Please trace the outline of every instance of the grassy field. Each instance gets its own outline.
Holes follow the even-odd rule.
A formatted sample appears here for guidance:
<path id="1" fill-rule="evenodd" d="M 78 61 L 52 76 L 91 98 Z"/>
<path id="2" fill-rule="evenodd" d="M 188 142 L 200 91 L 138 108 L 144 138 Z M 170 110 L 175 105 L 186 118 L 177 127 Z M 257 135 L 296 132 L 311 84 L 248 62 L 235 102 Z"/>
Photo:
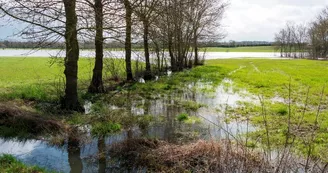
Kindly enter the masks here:
<path id="1" fill-rule="evenodd" d="M 251 92 L 255 94 L 259 94 L 271 97 L 282 94 L 286 91 L 286 87 L 289 83 L 291 81 L 292 90 L 296 93 L 304 95 L 308 87 L 311 87 L 311 90 L 314 95 L 318 96 L 323 87 L 328 81 L 328 77 L 327 73 L 328 69 L 328 61 L 295 60 L 276 60 L 254 59 L 233 59 L 229 60 L 213 60 L 207 61 L 207 66 L 219 66 L 232 71 L 228 77 L 234 80 L 239 87 L 246 88 Z M 280 96 L 286 96 L 285 94 Z"/>
<path id="2" fill-rule="evenodd" d="M 237 109 L 232 109 L 231 118 L 242 117 L 242 119 L 250 119 L 254 125 L 260 128 L 257 131 L 250 134 L 255 143 L 259 142 L 267 148 L 269 143 L 270 148 L 277 147 L 292 146 L 293 151 L 298 152 L 307 157 L 311 157 L 320 158 L 323 162 L 328 162 L 328 107 L 328 90 L 327 86 L 328 78 L 328 61 L 296 60 L 284 60 L 243 59 L 239 60 L 217 60 L 207 61 L 207 66 L 218 66 L 231 71 L 227 77 L 233 80 L 235 89 L 246 88 L 248 91 L 256 96 L 263 97 L 260 105 L 249 103 L 240 103 L 241 107 Z M 277 101 L 271 99 L 276 98 Z"/>
<path id="3" fill-rule="evenodd" d="M 62 92 L 64 85 L 64 80 L 65 78 L 63 73 L 64 69 L 63 63 L 63 59 L 37 58 L 39 57 L 31 58 L 26 58 L 0 57 L 0 97 L 2 94 L 2 100 L 5 96 L 11 99 L 16 97 L 36 99 L 39 100 L 55 99 L 59 93 L 57 92 Z M 79 62 L 79 72 L 78 76 L 80 89 L 85 89 L 88 85 L 92 77 L 92 72 L 94 64 L 94 59 L 81 58 Z M 104 63 L 104 78 L 107 79 L 114 76 L 124 76 L 124 67 L 125 65 L 124 60 L 120 60 L 106 59 Z"/>
<path id="4" fill-rule="evenodd" d="M 272 46 L 255 46 L 253 47 L 237 47 L 233 48 L 217 47 L 212 47 L 204 48 L 200 49 L 203 51 L 206 50 L 208 52 L 274 52 L 274 47 Z"/>
<path id="5" fill-rule="evenodd" d="M 311 94 L 318 96 L 323 87 L 328 80 L 328 76 L 326 72 L 328 71 L 328 62 L 322 61 L 298 60 L 280 60 L 250 59 L 222 59 L 206 61 L 206 67 L 220 67 L 222 71 L 228 71 L 232 72 L 227 77 L 233 79 L 239 88 L 246 88 L 251 92 L 255 94 L 259 94 L 270 97 L 279 96 L 286 97 L 286 86 L 291 80 L 292 88 L 298 96 L 304 96 L 308 87 L 311 87 Z M 19 88 L 31 86 L 40 86 L 46 84 L 52 85 L 63 82 L 64 78 L 63 71 L 64 70 L 62 60 L 56 60 L 56 62 L 48 58 L 0 58 L 0 91 L 4 92 Z M 79 62 L 79 78 L 80 86 L 87 85 L 91 79 L 93 66 L 93 59 L 82 58 Z M 114 61 L 106 59 L 104 73 L 105 78 L 111 78 L 113 75 L 124 76 L 124 62 Z M 204 71 L 207 69 L 201 69 Z M 326 93 L 328 92 L 327 88 Z"/>

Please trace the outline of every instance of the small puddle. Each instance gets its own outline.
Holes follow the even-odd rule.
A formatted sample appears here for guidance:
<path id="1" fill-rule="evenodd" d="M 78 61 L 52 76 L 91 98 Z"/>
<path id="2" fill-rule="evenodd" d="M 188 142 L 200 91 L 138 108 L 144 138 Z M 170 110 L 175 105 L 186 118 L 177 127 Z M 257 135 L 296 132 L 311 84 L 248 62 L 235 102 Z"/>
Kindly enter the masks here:
<path id="1" fill-rule="evenodd" d="M 234 91 L 232 85 L 232 80 L 226 79 L 212 92 L 208 92 L 204 93 L 194 89 L 195 87 L 201 90 L 211 90 L 211 83 L 198 83 L 190 84 L 186 91 L 182 93 L 173 95 L 169 98 L 163 98 L 155 100 L 145 100 L 132 101 L 130 113 L 134 116 L 151 115 L 155 118 L 154 124 L 143 130 L 136 127 L 130 129 L 104 138 L 92 138 L 86 143 L 78 147 L 72 147 L 69 141 L 62 147 L 57 147 L 49 145 L 45 142 L 34 140 L 19 141 L 15 139 L 7 140 L 0 138 L 0 154 L 11 154 L 29 165 L 36 165 L 61 172 L 127 172 L 127 170 L 120 170 L 117 163 L 110 161 L 110 154 L 107 150 L 107 146 L 130 138 L 143 137 L 155 138 L 175 143 L 183 143 L 187 141 L 198 139 L 224 139 L 231 135 L 237 136 L 249 131 L 255 130 L 255 128 L 245 122 L 232 121 L 225 124 L 226 108 L 237 108 L 240 102 L 244 101 L 258 103 L 257 99 L 245 90 Z M 192 101 L 205 105 L 196 111 L 188 110 L 178 106 L 178 101 Z M 201 121 L 200 123 L 194 122 L 186 124 L 177 121 L 176 116 L 182 113 L 186 113 L 190 116 L 198 117 Z M 106 153 L 107 159 L 104 161 L 98 158 L 99 153 Z M 91 103 L 86 101 L 87 115 L 91 110 Z M 112 109 L 127 109 L 112 105 L 107 106 Z M 138 172 L 132 170 L 128 170 L 132 172 Z"/>

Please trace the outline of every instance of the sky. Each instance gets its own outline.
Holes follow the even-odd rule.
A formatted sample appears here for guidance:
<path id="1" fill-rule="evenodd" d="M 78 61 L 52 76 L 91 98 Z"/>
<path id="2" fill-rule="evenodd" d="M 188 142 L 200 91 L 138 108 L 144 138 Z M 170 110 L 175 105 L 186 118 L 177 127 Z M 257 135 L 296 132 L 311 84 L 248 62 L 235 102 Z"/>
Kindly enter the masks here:
<path id="1" fill-rule="evenodd" d="M 273 41 L 274 37 L 274 34 L 284 27 L 286 22 L 290 22 L 306 24 L 312 21 L 325 6 L 328 6 L 328 0 L 228 0 L 230 5 L 227 9 L 222 21 L 223 30 L 226 34 L 224 41 L 234 40 L 237 41 Z M 7 26 L 5 22 L 0 20 L 0 40 L 7 39 L 16 39 L 12 36 L 13 32 L 19 29 L 20 25 L 13 25 Z"/>
<path id="2" fill-rule="evenodd" d="M 225 39 L 226 41 L 230 40 L 243 41 L 247 40 L 262 41 L 274 41 L 274 34 L 284 27 L 287 22 L 293 22 L 296 24 L 306 24 L 312 21 L 320 12 L 324 8 L 328 5 L 328 0 L 229 0 L 230 4 L 226 12 L 222 22 L 223 28 L 227 35 Z"/>

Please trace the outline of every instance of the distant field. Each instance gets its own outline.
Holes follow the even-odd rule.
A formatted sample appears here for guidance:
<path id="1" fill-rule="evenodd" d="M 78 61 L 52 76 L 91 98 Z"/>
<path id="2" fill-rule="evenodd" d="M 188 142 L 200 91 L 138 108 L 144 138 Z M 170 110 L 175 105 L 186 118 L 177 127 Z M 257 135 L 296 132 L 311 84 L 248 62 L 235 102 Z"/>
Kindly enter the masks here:
<path id="1" fill-rule="evenodd" d="M 252 47 L 239 47 L 233 48 L 217 47 L 210 47 L 201 49 L 202 51 L 206 50 L 208 52 L 274 52 L 274 47 L 272 46 L 256 46 Z"/>

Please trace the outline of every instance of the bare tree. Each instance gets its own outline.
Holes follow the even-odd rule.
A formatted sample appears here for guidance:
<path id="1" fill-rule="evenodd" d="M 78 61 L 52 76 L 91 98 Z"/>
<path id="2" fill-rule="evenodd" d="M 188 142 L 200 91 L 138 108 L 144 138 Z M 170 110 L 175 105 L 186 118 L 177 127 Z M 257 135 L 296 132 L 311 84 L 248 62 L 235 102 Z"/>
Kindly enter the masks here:
<path id="1" fill-rule="evenodd" d="M 122 0 L 125 8 L 125 19 L 126 23 L 125 40 L 125 48 L 126 56 L 125 54 L 126 68 L 127 80 L 129 81 L 133 80 L 132 65 L 131 61 L 132 51 L 132 37 L 131 39 L 132 31 L 132 23 L 133 3 L 130 2 L 130 0 Z"/>
<path id="2" fill-rule="evenodd" d="M 146 69 L 144 77 L 145 80 L 149 80 L 152 79 L 151 65 L 150 60 L 149 40 L 149 32 L 150 26 L 152 23 L 157 17 L 156 10 L 159 5 L 160 7 L 160 0 L 142 0 L 141 3 L 139 3 L 135 10 L 135 12 L 141 21 L 143 26 L 143 35 L 144 49 L 145 55 Z"/>
<path id="3" fill-rule="evenodd" d="M 306 54 L 306 46 L 308 42 L 307 39 L 308 37 L 307 32 L 308 30 L 306 26 L 301 24 L 297 25 L 293 23 L 289 22 L 288 22 L 285 27 L 285 28 L 280 30 L 275 36 L 275 44 L 276 48 L 275 49 L 280 51 L 281 57 L 283 57 L 304 58 Z"/>
<path id="4" fill-rule="evenodd" d="M 310 53 L 313 59 L 323 58 L 328 59 L 328 7 L 327 7 L 319 14 L 316 20 L 312 23 L 310 28 L 309 31 L 309 35 L 311 48 Z"/>
<path id="5" fill-rule="evenodd" d="M 103 84 L 103 68 L 104 48 L 104 11 L 103 11 L 105 0 L 84 0 L 87 4 L 87 6 L 91 7 L 93 12 L 94 12 L 95 30 L 95 39 L 94 37 L 95 43 L 95 64 L 94 66 L 92 79 L 88 89 L 88 92 L 93 93 L 103 93 L 105 90 Z M 85 20 L 88 21 L 88 19 Z"/>

